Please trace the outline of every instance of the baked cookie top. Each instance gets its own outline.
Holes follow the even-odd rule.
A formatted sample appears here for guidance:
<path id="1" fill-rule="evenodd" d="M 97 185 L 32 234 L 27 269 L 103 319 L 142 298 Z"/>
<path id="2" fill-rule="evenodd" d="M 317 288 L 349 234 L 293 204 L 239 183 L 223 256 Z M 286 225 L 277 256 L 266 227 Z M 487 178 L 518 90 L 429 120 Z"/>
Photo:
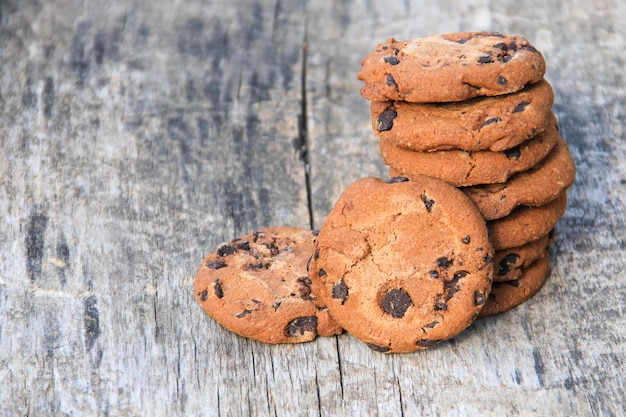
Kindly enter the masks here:
<path id="1" fill-rule="evenodd" d="M 467 32 L 426 36 L 403 41 L 398 41 L 392 38 L 381 44 L 362 60 L 362 68 L 357 77 L 365 83 L 360 92 L 364 98 L 377 101 L 400 100 L 412 102 L 446 102 L 466 100 L 478 96 L 492 96 L 520 91 L 525 85 L 538 81 L 543 78 L 546 66 L 543 57 L 525 38 L 515 35 L 505 35 L 495 32 Z"/>
<path id="2" fill-rule="evenodd" d="M 327 217 L 316 240 L 316 249 L 309 273 L 311 279 L 318 277 L 325 284 L 324 300 L 334 318 L 343 328 L 375 350 L 382 352 L 407 352 L 427 348 L 456 335 L 472 323 L 486 299 L 492 282 L 493 252 L 483 218 L 468 198 L 454 187 L 434 178 L 420 176 L 409 180 L 401 176 L 386 181 L 378 178 L 363 178 L 350 185 L 342 194 Z"/>
<path id="3" fill-rule="evenodd" d="M 307 277 L 307 263 L 313 252 L 313 231 L 287 226 L 277 226 L 263 229 L 220 245 L 203 259 L 195 280 L 194 291 L 197 301 L 207 314 L 228 329 L 242 336 L 269 343 L 290 343 L 310 341 L 318 335 L 327 336 L 341 333 L 341 329 L 330 316 L 327 309 L 321 302 L 318 292 L 322 286 Z"/>
<path id="4" fill-rule="evenodd" d="M 427 151 L 457 149 L 468 151 L 476 151 L 485 150 L 500 151 L 514 147 L 545 130 L 553 117 L 551 109 L 554 98 L 553 90 L 547 80 L 543 79 L 515 93 L 493 97 L 480 97 L 460 102 L 448 103 L 413 103 L 402 101 L 371 101 L 370 106 L 372 121 L 372 129 L 378 137 L 397 146 L 418 151 Z"/>

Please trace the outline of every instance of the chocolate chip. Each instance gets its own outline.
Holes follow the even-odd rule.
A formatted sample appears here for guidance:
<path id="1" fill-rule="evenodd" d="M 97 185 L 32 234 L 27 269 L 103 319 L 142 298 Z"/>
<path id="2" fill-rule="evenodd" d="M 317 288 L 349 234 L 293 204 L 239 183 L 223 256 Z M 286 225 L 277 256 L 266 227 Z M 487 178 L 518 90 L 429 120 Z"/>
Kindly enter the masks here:
<path id="1" fill-rule="evenodd" d="M 374 351 L 384 353 L 389 351 L 390 349 L 389 347 L 379 346 L 374 344 L 368 343 L 366 343 L 366 347 L 367 346 Z"/>
<path id="2" fill-rule="evenodd" d="M 493 62 L 493 58 L 489 55 L 484 55 L 480 57 L 479 56 L 478 63 L 482 64 L 491 63 Z"/>
<path id="3" fill-rule="evenodd" d="M 440 343 L 442 341 L 440 340 L 435 340 L 421 339 L 417 341 L 417 346 L 425 348 L 429 348 L 434 346 Z"/>
<path id="4" fill-rule="evenodd" d="M 514 113 L 523 112 L 526 108 L 527 106 L 531 104 L 530 102 L 526 101 L 520 103 L 513 109 L 512 113 Z"/>
<path id="5" fill-rule="evenodd" d="M 381 306 L 382 310 L 386 313 L 390 315 L 395 318 L 402 318 L 405 314 L 409 307 L 413 305 L 410 295 L 406 291 L 402 289 L 393 289 L 386 294 L 383 298 Z"/>
<path id="6" fill-rule="evenodd" d="M 519 287 L 519 279 L 514 279 L 516 280 L 505 281 L 501 283 L 504 284 L 509 285 L 515 287 Z"/>
<path id="7" fill-rule="evenodd" d="M 436 265 L 445 269 L 452 265 L 453 261 L 450 259 L 446 257 L 441 257 L 436 260 Z"/>
<path id="8" fill-rule="evenodd" d="M 314 251 L 313 258 L 315 260 L 317 260 L 319 257 L 319 249 L 317 249 Z"/>
<path id="9" fill-rule="evenodd" d="M 460 290 L 458 282 L 470 273 L 466 271 L 459 271 L 453 274 L 453 279 L 444 283 L 444 288 L 446 291 L 448 297 L 450 298 L 454 296 L 454 294 Z"/>
<path id="10" fill-rule="evenodd" d="M 434 305 L 434 310 L 437 311 L 446 311 L 447 309 L 447 305 L 444 301 L 440 300 L 437 300 Z"/>
<path id="11" fill-rule="evenodd" d="M 503 62 L 506 63 L 511 60 L 513 56 L 511 55 L 505 55 L 503 58 Z"/>
<path id="12" fill-rule="evenodd" d="M 237 318 L 242 318 L 252 313 L 252 310 L 245 309 L 244 311 L 240 313 L 235 316 Z"/>
<path id="13" fill-rule="evenodd" d="M 392 129 L 393 125 L 393 120 L 397 117 L 397 113 L 392 107 L 388 107 L 381 113 L 377 119 L 376 125 L 376 129 L 380 132 L 388 131 Z"/>
<path id="14" fill-rule="evenodd" d="M 498 85 L 506 85 L 508 81 L 505 77 L 499 75 L 497 81 Z"/>
<path id="15" fill-rule="evenodd" d="M 327 276 L 327 272 L 323 269 L 320 268 L 318 272 L 318 276 L 321 277 Z"/>
<path id="16" fill-rule="evenodd" d="M 432 208 L 433 207 L 435 203 L 434 200 L 430 199 L 424 194 L 422 194 L 421 197 L 422 200 L 425 205 L 427 212 L 431 212 Z"/>
<path id="17" fill-rule="evenodd" d="M 275 311 L 276 310 L 281 306 L 281 301 L 276 301 L 273 306 Z"/>
<path id="18" fill-rule="evenodd" d="M 248 251 L 250 250 L 250 246 L 248 241 L 244 240 L 235 247 L 240 250 Z"/>
<path id="19" fill-rule="evenodd" d="M 395 87 L 396 88 L 398 87 L 396 82 L 392 75 L 391 74 L 387 74 L 386 77 L 386 82 L 387 86 Z"/>
<path id="20" fill-rule="evenodd" d="M 383 57 L 383 61 L 391 65 L 396 65 L 400 63 L 400 60 L 396 57 L 398 56 L 392 55 L 391 54 Z"/>
<path id="21" fill-rule="evenodd" d="M 207 267 L 211 269 L 217 270 L 222 268 L 227 267 L 227 264 L 224 262 L 220 260 L 210 260 L 204 265 Z"/>
<path id="22" fill-rule="evenodd" d="M 496 117 L 489 119 L 484 122 L 480 127 L 479 129 L 494 123 L 500 122 L 502 118 Z"/>
<path id="23" fill-rule="evenodd" d="M 309 272 L 310 268 L 310 264 L 312 260 L 313 256 L 310 256 L 307 261 L 306 266 L 306 271 Z"/>
<path id="24" fill-rule="evenodd" d="M 292 337 L 296 337 L 304 335 L 306 333 L 312 333 L 317 336 L 317 316 L 307 316 L 305 317 L 299 317 L 293 320 L 286 326 L 285 331 L 288 336 Z"/>
<path id="25" fill-rule="evenodd" d="M 311 296 L 311 286 L 312 282 L 311 281 L 307 276 L 304 276 L 297 279 L 297 283 L 300 284 L 299 291 L 300 297 L 306 300 L 307 300 L 311 299 L 310 294 Z"/>
<path id="26" fill-rule="evenodd" d="M 223 298 L 224 294 L 223 295 L 223 290 L 221 286 L 220 280 L 219 279 L 214 281 L 214 291 L 215 295 L 219 298 Z"/>
<path id="27" fill-rule="evenodd" d="M 525 45 L 527 46 L 524 46 L 520 49 L 525 49 L 529 51 L 530 52 L 534 53 L 538 53 L 538 52 L 534 47 L 530 45 Z"/>
<path id="28" fill-rule="evenodd" d="M 199 295 L 201 301 L 203 302 L 207 300 L 208 296 L 208 289 L 206 289 L 199 293 L 198 292 L 198 297 Z"/>
<path id="29" fill-rule="evenodd" d="M 429 273 L 430 277 L 434 279 L 438 278 L 439 275 L 437 271 L 435 270 L 430 270 Z"/>
<path id="30" fill-rule="evenodd" d="M 470 242 L 470 236 L 468 235 L 466 236 L 461 239 L 462 243 L 467 244 L 471 243 Z"/>
<path id="31" fill-rule="evenodd" d="M 511 270 L 516 264 L 521 257 L 516 253 L 510 253 L 503 257 L 499 264 L 498 274 L 502 276 L 508 274 Z"/>
<path id="32" fill-rule="evenodd" d="M 405 182 L 409 181 L 410 180 L 406 177 L 398 176 L 394 177 L 393 177 L 387 180 L 386 183 L 391 184 Z"/>
<path id="33" fill-rule="evenodd" d="M 259 263 L 247 265 L 246 268 L 247 271 L 252 270 L 263 270 L 268 268 L 270 264 L 268 263 L 259 262 Z"/>
<path id="34" fill-rule="evenodd" d="M 228 245 L 224 245 L 219 247 L 217 251 L 217 255 L 220 257 L 224 257 L 225 256 L 230 255 L 236 252 L 236 248 L 234 246 Z"/>
<path id="35" fill-rule="evenodd" d="M 514 159 L 518 161 L 521 156 L 521 150 L 519 146 L 516 146 L 516 147 L 505 150 L 505 154 L 508 159 Z"/>
<path id="36" fill-rule="evenodd" d="M 485 301 L 484 296 L 484 294 L 479 291 L 474 291 L 474 305 L 477 306 L 483 305 Z"/>
<path id="37" fill-rule="evenodd" d="M 342 277 L 342 279 L 337 284 L 333 286 L 332 291 L 332 298 L 341 300 L 342 304 L 345 303 L 346 300 L 348 296 L 348 290 L 349 290 Z"/>
<path id="38" fill-rule="evenodd" d="M 484 258 L 484 262 L 487 264 L 488 264 L 492 263 L 494 258 L 490 255 L 486 255 Z"/>

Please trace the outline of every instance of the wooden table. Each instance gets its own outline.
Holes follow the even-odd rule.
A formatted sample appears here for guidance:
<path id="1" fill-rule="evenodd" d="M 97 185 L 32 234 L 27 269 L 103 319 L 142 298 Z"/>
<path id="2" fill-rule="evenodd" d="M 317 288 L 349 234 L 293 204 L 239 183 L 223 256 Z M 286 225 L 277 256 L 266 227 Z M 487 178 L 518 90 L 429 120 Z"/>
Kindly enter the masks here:
<path id="1" fill-rule="evenodd" d="M 299 416 L 432 415 L 453 416 L 625 416 L 626 364 L 626 133 L 626 54 L 626 3 L 621 0 L 519 1 L 332 1 L 2 0 L 0 8 L 0 416 Z M 538 296 L 510 313 L 479 321 L 456 338 L 428 351 L 399 355 L 376 354 L 347 334 L 303 344 L 270 346 L 247 340 L 225 330 L 201 311 L 191 290 L 199 261 L 219 243 L 272 224 L 319 228 L 342 189 L 359 177 L 387 175 L 370 124 L 368 104 L 359 94 L 360 59 L 387 36 L 402 39 L 427 34 L 470 30 L 493 30 L 524 35 L 543 52 L 556 96 L 554 109 L 579 170 L 553 250 L 552 275 Z"/>

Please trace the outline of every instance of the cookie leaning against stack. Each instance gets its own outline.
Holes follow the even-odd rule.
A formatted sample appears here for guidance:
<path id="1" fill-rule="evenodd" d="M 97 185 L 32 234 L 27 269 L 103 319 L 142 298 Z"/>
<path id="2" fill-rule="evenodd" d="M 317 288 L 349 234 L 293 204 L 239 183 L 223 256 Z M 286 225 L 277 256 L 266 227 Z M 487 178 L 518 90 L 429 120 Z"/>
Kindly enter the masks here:
<path id="1" fill-rule="evenodd" d="M 574 182 L 575 166 L 566 143 L 559 135 L 556 118 L 551 109 L 555 97 L 550 84 L 543 78 L 546 66 L 542 55 L 523 37 L 490 32 L 471 32 L 428 36 L 399 42 L 392 38 L 380 45 L 362 61 L 362 70 L 357 77 L 364 82 L 361 93 L 370 103 L 373 130 L 380 140 L 380 151 L 384 161 L 390 168 L 390 175 L 411 178 L 421 175 L 436 177 L 461 189 L 477 206 L 487 223 L 497 260 L 513 268 L 496 268 L 495 280 L 513 282 L 523 275 L 547 276 L 544 251 L 553 242 L 546 237 L 564 213 L 567 201 L 566 191 Z M 492 314 L 509 309 L 529 298 L 509 291 L 508 302 L 487 310 Z M 513 257 L 521 254 L 525 257 L 520 265 Z M 541 260 L 542 268 L 533 266 Z"/>

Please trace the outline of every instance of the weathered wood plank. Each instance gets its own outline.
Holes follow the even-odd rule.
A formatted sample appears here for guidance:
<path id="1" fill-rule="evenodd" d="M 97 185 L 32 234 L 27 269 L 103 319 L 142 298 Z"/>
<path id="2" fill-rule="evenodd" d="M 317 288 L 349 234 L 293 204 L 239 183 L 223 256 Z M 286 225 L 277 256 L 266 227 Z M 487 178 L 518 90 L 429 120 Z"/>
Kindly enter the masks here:
<path id="1" fill-rule="evenodd" d="M 622 398 L 626 388 L 624 296 L 626 292 L 626 164 L 624 55 L 626 7 L 620 0 L 558 3 L 544 2 L 402 2 L 347 0 L 339 2 L 233 1 L 154 1 L 2 0 L 0 8 L 0 415 L 452 415 L 620 415 L 626 413 Z M 362 57 L 381 40 L 440 32 L 483 29 L 522 33 L 544 53 L 556 95 L 555 111 L 579 169 L 554 249 L 553 273 L 541 293 L 527 304 L 505 315 L 479 321 L 463 334 L 433 350 L 415 354 L 386 356 L 371 351 L 347 334 L 296 346 L 268 346 L 232 335 L 203 314 L 192 296 L 193 274 L 202 257 L 218 243 L 271 223 L 319 227 L 342 189 L 362 175 L 386 175 L 356 76 Z"/>

